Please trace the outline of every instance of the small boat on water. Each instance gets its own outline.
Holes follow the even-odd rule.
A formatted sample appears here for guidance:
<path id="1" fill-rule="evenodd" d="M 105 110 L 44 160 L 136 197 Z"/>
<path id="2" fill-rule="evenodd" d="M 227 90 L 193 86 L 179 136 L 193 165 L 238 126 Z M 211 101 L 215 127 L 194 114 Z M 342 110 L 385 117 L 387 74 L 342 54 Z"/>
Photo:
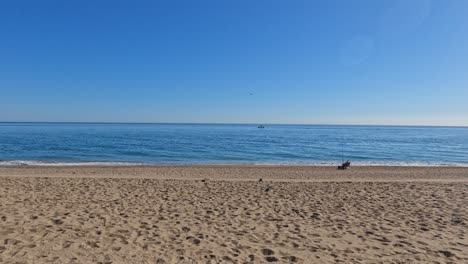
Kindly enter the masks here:
<path id="1" fill-rule="evenodd" d="M 266 128 L 262 125 L 259 125 L 258 127 L 259 129 L 263 129 Z"/>

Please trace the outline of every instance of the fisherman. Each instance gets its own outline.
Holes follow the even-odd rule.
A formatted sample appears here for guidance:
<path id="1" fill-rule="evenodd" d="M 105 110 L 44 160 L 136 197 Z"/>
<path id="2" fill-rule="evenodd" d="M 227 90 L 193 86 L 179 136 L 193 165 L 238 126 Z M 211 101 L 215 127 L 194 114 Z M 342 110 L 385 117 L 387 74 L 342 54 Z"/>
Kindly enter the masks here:
<path id="1" fill-rule="evenodd" d="M 346 162 L 342 163 L 342 165 L 337 167 L 339 168 L 337 169 L 341 170 L 345 170 L 350 167 L 351 163 L 348 159 Z"/>

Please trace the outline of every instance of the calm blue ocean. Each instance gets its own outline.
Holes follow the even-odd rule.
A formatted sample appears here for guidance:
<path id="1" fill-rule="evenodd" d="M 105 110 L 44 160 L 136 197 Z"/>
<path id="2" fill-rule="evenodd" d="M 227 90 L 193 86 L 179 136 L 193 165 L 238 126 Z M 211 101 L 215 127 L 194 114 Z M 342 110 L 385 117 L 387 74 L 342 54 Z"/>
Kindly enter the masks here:
<path id="1" fill-rule="evenodd" d="M 296 164 L 335 165 L 341 162 L 342 158 L 351 160 L 354 164 L 369 165 L 445 165 L 468 166 L 468 127 L 356 126 L 300 125 L 266 125 L 263 130 L 254 125 L 169 124 L 90 124 L 58 123 L 0 123 L 0 165 L 36 165 L 45 164 L 66 165 L 89 164 L 260 164 Z"/>

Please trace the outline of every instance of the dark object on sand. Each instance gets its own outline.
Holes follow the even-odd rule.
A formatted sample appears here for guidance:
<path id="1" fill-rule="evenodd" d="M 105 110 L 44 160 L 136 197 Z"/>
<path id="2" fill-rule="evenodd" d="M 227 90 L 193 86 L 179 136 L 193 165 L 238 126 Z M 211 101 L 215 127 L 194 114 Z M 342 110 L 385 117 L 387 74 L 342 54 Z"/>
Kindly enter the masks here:
<path id="1" fill-rule="evenodd" d="M 265 189 L 265 192 L 269 192 L 272 188 L 269 186 Z"/>
<path id="2" fill-rule="evenodd" d="M 260 177 L 259 182 L 263 182 L 263 179 L 261 178 Z"/>
<path id="3" fill-rule="evenodd" d="M 343 163 L 341 164 L 343 165 L 338 166 L 338 170 L 345 170 L 349 168 L 351 164 L 351 163 L 349 160 Z"/>

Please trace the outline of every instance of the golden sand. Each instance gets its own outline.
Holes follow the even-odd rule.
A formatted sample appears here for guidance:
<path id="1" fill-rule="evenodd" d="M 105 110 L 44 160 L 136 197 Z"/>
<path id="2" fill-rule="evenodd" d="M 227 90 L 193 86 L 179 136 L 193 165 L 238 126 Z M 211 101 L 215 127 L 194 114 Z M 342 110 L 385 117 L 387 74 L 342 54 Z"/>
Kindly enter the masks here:
<path id="1" fill-rule="evenodd" d="M 468 168 L 356 167 L 343 172 L 329 167 L 270 166 L 161 166 L 153 167 L 0 167 L 0 263 L 295 263 L 468 263 Z"/>

